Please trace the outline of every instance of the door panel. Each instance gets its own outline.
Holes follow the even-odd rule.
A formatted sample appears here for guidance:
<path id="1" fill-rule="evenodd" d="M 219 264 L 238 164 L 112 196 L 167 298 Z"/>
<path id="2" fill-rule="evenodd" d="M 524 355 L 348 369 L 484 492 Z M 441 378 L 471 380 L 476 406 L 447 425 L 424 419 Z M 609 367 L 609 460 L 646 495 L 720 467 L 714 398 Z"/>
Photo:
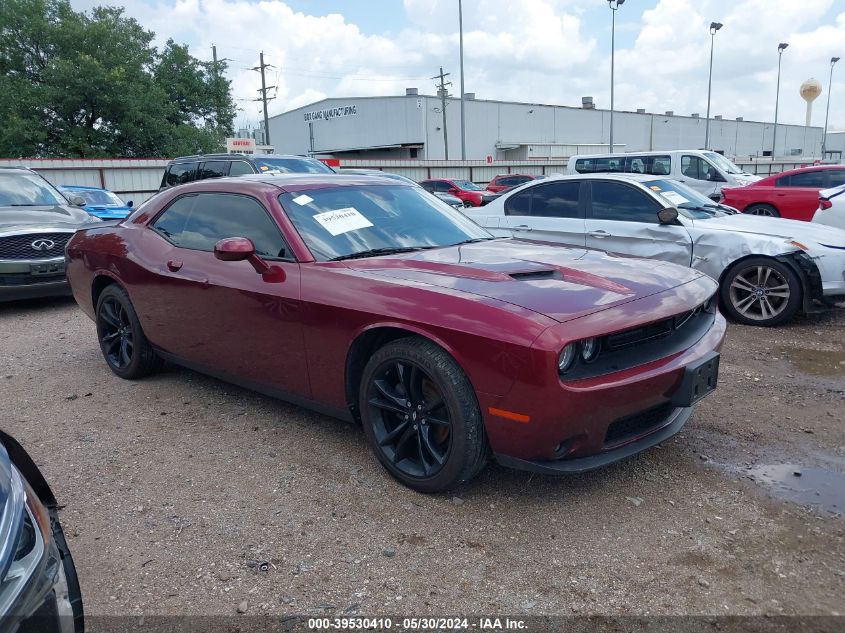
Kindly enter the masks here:
<path id="1" fill-rule="evenodd" d="M 553 181 L 528 187 L 510 197 L 505 203 L 505 215 L 500 218 L 500 227 L 511 230 L 514 237 L 528 240 L 557 243 L 577 247 L 585 247 L 584 224 L 585 188 L 579 181 Z"/>

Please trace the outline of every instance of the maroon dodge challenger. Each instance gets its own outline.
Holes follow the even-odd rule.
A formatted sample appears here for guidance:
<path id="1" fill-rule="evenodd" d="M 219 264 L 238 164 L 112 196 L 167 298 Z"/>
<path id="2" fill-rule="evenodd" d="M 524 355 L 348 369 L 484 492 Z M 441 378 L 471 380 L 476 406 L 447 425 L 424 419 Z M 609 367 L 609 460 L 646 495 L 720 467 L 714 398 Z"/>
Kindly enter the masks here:
<path id="1" fill-rule="evenodd" d="M 715 306 L 716 282 L 697 271 L 667 263 L 610 256 L 601 252 L 496 238 L 422 189 L 377 176 L 261 175 L 201 181 L 161 192 L 125 219 L 79 230 L 67 246 L 67 275 L 77 302 L 95 322 L 99 344 L 109 369 L 124 379 L 137 379 L 152 372 L 165 360 L 360 424 L 370 445 L 385 468 L 405 485 L 426 492 L 444 491 L 479 474 L 492 454 L 503 465 L 546 473 L 580 472 L 605 465 L 657 444 L 680 431 L 698 400 L 714 390 L 725 323 Z"/>

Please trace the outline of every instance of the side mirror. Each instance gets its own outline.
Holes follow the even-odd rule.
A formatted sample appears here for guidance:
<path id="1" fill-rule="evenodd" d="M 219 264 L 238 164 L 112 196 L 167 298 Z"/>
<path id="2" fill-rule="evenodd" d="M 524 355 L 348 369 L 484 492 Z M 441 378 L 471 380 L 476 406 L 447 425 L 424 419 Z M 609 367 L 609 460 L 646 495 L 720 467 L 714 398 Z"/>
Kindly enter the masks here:
<path id="1" fill-rule="evenodd" d="M 254 243 L 249 239 L 242 237 L 230 237 L 218 241 L 214 248 L 214 255 L 218 260 L 231 262 L 238 261 L 248 261 L 257 273 L 262 275 L 263 281 L 277 283 L 285 281 L 285 272 L 281 267 L 270 265 L 255 253 Z"/>
<path id="2" fill-rule="evenodd" d="M 664 225 L 674 224 L 677 220 L 679 213 L 676 207 L 668 207 L 660 210 L 657 214 L 659 222 Z"/>
<path id="3" fill-rule="evenodd" d="M 70 201 L 72 205 L 80 207 L 85 207 L 87 203 L 86 203 L 85 199 L 78 195 L 70 196 Z"/>
<path id="4" fill-rule="evenodd" d="M 233 237 L 223 239 L 217 242 L 214 248 L 214 254 L 216 258 L 222 261 L 244 261 L 255 255 L 255 251 L 253 243 L 249 239 L 241 237 Z"/>
<path id="5" fill-rule="evenodd" d="M 135 203 L 131 200 L 129 200 L 126 204 L 127 207 L 129 208 L 133 208 L 134 204 Z"/>

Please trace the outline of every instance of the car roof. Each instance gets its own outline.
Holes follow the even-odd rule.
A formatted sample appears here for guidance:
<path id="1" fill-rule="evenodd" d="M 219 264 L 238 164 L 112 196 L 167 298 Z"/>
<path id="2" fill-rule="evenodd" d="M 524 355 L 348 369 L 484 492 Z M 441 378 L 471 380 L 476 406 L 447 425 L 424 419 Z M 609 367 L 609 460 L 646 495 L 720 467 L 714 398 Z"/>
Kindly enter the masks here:
<path id="1" fill-rule="evenodd" d="M 811 166 L 801 167 L 783 171 L 776 174 L 772 174 L 771 177 L 780 177 L 782 176 L 811 171 L 845 170 L 845 165 L 813 165 Z"/>
<path id="2" fill-rule="evenodd" d="M 38 173 L 30 168 L 22 165 L 10 165 L 8 166 L 0 166 L 0 170 L 12 170 L 23 171 L 33 173 Z"/>
<path id="3" fill-rule="evenodd" d="M 318 160 L 311 157 L 299 155 L 279 154 L 254 154 L 232 153 L 211 153 L 177 157 L 170 162 L 205 160 L 210 160 L 243 159 L 249 160 L 258 159 L 288 159 L 311 160 Z"/>
<path id="4" fill-rule="evenodd" d="M 74 185 L 58 185 L 58 188 L 62 189 L 77 190 L 107 191 L 110 191 L 104 188 L 92 186 Z"/>
<path id="5" fill-rule="evenodd" d="M 174 189 L 178 187 L 181 191 L 206 190 L 224 191 L 228 188 L 235 192 L 245 186 L 268 185 L 283 191 L 292 191 L 347 186 L 381 185 L 404 186 L 411 187 L 412 183 L 407 183 L 387 177 L 367 174 L 309 173 L 288 173 L 284 174 L 266 173 L 258 173 L 239 176 L 198 180 L 171 188 Z"/>

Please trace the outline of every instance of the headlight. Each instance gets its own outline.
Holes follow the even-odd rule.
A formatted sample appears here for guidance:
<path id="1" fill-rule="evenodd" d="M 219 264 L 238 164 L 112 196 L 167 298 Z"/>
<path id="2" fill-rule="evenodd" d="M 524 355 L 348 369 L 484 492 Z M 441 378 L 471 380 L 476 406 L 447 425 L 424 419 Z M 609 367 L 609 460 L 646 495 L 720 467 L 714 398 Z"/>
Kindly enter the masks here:
<path id="1" fill-rule="evenodd" d="M 5 575 L 0 581 L 0 613 L 7 613 L 18 598 L 41 563 L 51 539 L 51 528 L 49 512 L 41 503 L 29 485 L 20 475 L 13 467 L 12 476 L 12 488 L 23 489 L 23 498 L 18 498 L 24 507 L 17 539 L 14 545 L 15 551 L 12 561 Z"/>
<path id="2" fill-rule="evenodd" d="M 595 338 L 589 338 L 581 342 L 581 355 L 584 362 L 589 363 L 593 362 L 598 356 L 600 346 L 598 340 Z"/>
<path id="3" fill-rule="evenodd" d="M 558 367 L 561 374 L 566 373 L 573 365 L 576 359 L 577 343 L 570 343 L 564 347 L 560 353 L 559 358 Z"/>

